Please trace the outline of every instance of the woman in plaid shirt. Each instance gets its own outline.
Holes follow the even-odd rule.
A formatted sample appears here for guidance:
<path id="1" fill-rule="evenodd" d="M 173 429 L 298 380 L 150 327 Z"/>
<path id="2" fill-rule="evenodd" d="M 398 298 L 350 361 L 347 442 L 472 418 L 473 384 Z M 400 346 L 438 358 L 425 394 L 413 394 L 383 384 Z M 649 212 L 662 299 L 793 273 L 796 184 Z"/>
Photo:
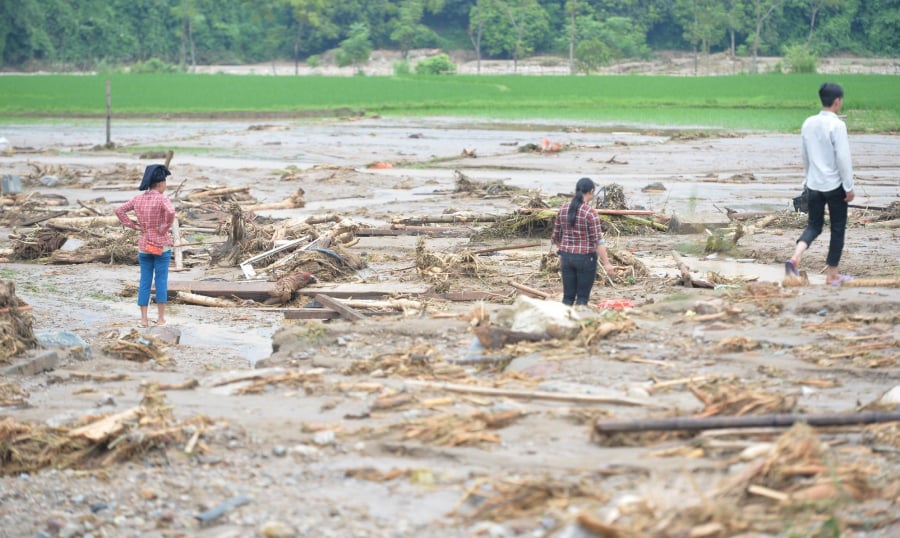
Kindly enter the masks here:
<path id="1" fill-rule="evenodd" d="M 556 218 L 551 244 L 557 246 L 561 261 L 561 270 L 563 285 L 563 303 L 567 305 L 587 305 L 592 287 L 596 278 L 598 257 L 603 264 L 604 269 L 609 276 L 614 276 L 614 268 L 609 261 L 598 213 L 589 205 L 594 197 L 595 183 L 587 177 L 578 180 L 575 194 L 569 205 L 561 208 Z"/>
<path id="2" fill-rule="evenodd" d="M 141 327 L 149 326 L 148 311 L 152 284 L 155 276 L 158 315 L 156 325 L 165 325 L 165 308 L 167 301 L 167 284 L 172 242 L 169 231 L 174 222 L 175 212 L 172 203 L 165 195 L 167 176 L 172 173 L 164 165 L 148 165 L 138 190 L 145 191 L 118 207 L 114 213 L 124 226 L 141 232 L 138 244 L 138 258 L 141 270 L 138 294 L 138 303 L 141 314 Z M 133 211 L 138 221 L 131 220 L 127 213 Z"/>

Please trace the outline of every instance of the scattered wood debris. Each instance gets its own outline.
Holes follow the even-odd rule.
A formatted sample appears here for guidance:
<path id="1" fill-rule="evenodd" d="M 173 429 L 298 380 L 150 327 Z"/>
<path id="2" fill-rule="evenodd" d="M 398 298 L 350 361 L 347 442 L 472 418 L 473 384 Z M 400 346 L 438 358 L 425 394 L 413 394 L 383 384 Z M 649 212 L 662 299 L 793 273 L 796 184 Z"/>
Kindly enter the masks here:
<path id="1" fill-rule="evenodd" d="M 104 346 L 104 351 L 125 360 L 137 362 L 145 362 L 153 360 L 158 364 L 163 366 L 169 364 L 171 360 L 168 356 L 160 340 L 149 334 L 140 332 L 137 328 L 131 329 L 128 334 Z"/>
<path id="2" fill-rule="evenodd" d="M 111 415 L 85 418 L 85 422 L 76 427 L 55 427 L 17 422 L 11 416 L 0 421 L 0 445 L 7 448 L 0 452 L 0 473 L 7 475 L 34 473 L 47 468 L 60 469 L 100 469 L 117 462 L 127 461 L 155 450 L 161 450 L 184 441 L 187 428 L 206 429 L 213 423 L 207 417 L 199 416 L 180 422 L 175 420 L 170 406 L 166 405 L 164 396 L 152 385 L 146 388 L 142 402 L 139 406 Z"/>
<path id="3" fill-rule="evenodd" d="M 27 304 L 16 295 L 14 282 L 0 280 L 0 365 L 9 362 L 10 358 L 27 350 L 37 347 L 38 343 L 33 330 L 33 322 L 30 310 L 31 306 Z"/>

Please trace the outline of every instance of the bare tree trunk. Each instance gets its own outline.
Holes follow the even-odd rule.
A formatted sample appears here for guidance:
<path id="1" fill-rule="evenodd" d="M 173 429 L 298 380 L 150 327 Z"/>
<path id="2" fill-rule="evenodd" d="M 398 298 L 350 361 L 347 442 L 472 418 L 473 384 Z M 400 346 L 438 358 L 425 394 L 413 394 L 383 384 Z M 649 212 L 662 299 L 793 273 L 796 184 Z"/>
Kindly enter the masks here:
<path id="1" fill-rule="evenodd" d="M 468 34 L 473 45 L 473 48 L 476 54 L 476 73 L 481 74 L 481 41 L 483 30 L 483 21 L 478 21 L 477 30 L 474 35 L 470 29 Z"/>
<path id="2" fill-rule="evenodd" d="M 817 4 L 812 7 L 811 14 L 811 19 L 809 33 L 808 37 L 807 44 L 811 43 L 813 37 L 815 24 L 817 13 L 821 6 Z"/>
<path id="3" fill-rule="evenodd" d="M 299 74 L 299 53 L 301 41 L 302 28 L 302 24 L 298 23 L 297 31 L 294 44 L 293 51 L 295 71 L 295 76 Z"/>
<path id="4" fill-rule="evenodd" d="M 576 27 L 575 22 L 576 18 L 573 12 L 570 18 L 570 25 L 569 48 L 569 69 L 570 75 L 575 75 L 574 50 Z"/>
<path id="5" fill-rule="evenodd" d="M 192 28 L 192 20 L 188 19 L 188 34 L 190 46 L 191 64 L 191 72 L 196 72 L 195 44 L 193 39 Z"/>

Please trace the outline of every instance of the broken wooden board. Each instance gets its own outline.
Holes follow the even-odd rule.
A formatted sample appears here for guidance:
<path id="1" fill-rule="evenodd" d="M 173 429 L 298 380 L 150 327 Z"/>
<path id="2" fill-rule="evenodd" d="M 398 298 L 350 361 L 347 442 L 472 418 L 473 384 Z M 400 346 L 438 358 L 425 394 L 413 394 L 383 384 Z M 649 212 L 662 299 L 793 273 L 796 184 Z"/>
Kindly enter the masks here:
<path id="1" fill-rule="evenodd" d="M 333 298 L 323 294 L 316 294 L 314 298 L 316 302 L 333 311 L 339 313 L 341 317 L 350 321 L 364 320 L 365 316 L 356 310 L 339 302 Z"/>
<path id="2" fill-rule="evenodd" d="M 284 319 L 335 319 L 341 317 L 338 312 L 325 308 L 293 308 L 291 309 L 283 309 Z"/>

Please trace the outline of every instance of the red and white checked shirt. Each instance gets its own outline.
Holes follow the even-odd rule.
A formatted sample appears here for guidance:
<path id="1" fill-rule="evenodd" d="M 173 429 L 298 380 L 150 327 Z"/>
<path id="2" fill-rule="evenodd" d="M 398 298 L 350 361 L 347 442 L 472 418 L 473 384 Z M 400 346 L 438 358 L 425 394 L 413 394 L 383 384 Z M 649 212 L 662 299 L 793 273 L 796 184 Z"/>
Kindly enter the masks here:
<path id="1" fill-rule="evenodd" d="M 587 203 L 582 203 L 578 211 L 574 225 L 569 225 L 567 218 L 569 205 L 565 204 L 560 210 L 555 220 L 555 224 L 551 242 L 559 246 L 560 251 L 576 254 L 587 254 L 594 253 L 603 238 L 599 217 L 596 211 Z"/>
<path id="2" fill-rule="evenodd" d="M 142 252 L 148 242 L 162 247 L 174 245 L 168 233 L 174 222 L 175 214 L 174 206 L 167 196 L 155 190 L 148 190 L 136 196 L 116 209 L 115 213 L 120 222 L 126 227 L 141 231 L 138 247 Z M 137 223 L 130 219 L 126 214 L 133 210 L 137 217 Z"/>

